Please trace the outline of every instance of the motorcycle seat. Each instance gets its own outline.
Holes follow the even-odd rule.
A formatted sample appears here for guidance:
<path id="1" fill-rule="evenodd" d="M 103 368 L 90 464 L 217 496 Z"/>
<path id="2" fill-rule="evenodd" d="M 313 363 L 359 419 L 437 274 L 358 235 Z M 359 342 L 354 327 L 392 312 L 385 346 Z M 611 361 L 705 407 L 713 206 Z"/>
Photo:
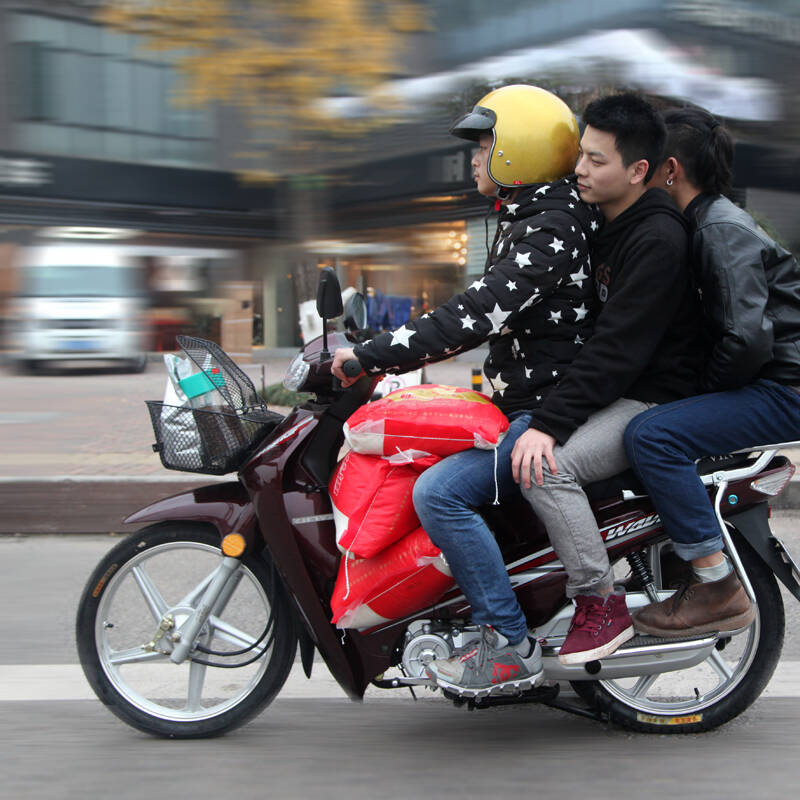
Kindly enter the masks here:
<path id="1" fill-rule="evenodd" d="M 606 479 L 586 485 L 584 490 L 591 501 L 596 501 L 620 496 L 625 489 L 636 495 L 647 495 L 646 490 L 631 468 L 623 472 Z M 697 464 L 698 475 L 708 475 L 720 470 L 728 470 L 741 468 L 752 464 L 754 459 L 749 451 L 700 459 Z"/>

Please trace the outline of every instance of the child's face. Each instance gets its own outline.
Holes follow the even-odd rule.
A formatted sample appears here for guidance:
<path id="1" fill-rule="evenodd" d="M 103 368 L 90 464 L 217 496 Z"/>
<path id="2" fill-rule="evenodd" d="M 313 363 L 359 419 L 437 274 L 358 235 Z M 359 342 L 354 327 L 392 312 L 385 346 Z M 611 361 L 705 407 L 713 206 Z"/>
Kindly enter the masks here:
<path id="1" fill-rule="evenodd" d="M 473 157 L 471 164 L 473 171 L 473 177 L 476 183 L 478 192 L 483 195 L 489 197 L 494 197 L 498 187 L 496 183 L 489 177 L 488 170 L 488 162 L 494 139 L 492 134 L 481 134 L 478 144 L 478 148 Z"/>
<path id="2" fill-rule="evenodd" d="M 587 125 L 581 140 L 579 156 L 575 170 L 579 192 L 582 200 L 588 203 L 597 203 L 607 218 L 612 218 L 629 204 L 636 191 L 635 187 L 642 181 L 639 175 L 643 161 L 634 163 L 626 167 L 623 163 L 621 155 L 617 149 L 615 136 L 611 133 L 598 130 Z"/>

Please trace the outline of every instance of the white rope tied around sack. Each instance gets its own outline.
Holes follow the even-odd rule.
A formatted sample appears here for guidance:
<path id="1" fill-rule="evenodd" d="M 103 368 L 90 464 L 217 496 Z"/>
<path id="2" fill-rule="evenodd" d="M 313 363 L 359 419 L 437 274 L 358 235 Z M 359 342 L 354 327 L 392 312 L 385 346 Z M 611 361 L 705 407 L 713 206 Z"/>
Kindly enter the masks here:
<path id="1" fill-rule="evenodd" d="M 494 472 L 495 494 L 493 505 L 499 505 L 499 497 L 498 474 L 498 449 L 499 443 L 493 447 L 494 457 Z"/>
<path id="2" fill-rule="evenodd" d="M 350 591 L 348 563 L 350 559 L 351 550 L 345 550 L 344 557 L 345 561 L 344 563 L 344 567 L 346 586 L 346 592 L 343 598 L 344 601 L 349 597 Z"/>

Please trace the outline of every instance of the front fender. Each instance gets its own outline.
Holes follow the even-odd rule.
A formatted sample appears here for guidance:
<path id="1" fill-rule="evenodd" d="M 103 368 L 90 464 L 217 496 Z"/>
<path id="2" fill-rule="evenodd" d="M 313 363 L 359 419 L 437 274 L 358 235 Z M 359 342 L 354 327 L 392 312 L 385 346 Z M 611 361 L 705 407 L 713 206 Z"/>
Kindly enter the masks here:
<path id="1" fill-rule="evenodd" d="M 147 522 L 148 523 L 180 520 L 205 522 L 214 525 L 222 538 L 233 532 L 239 533 L 246 539 L 248 551 L 254 550 L 260 552 L 264 545 L 256 519 L 254 508 L 244 487 L 237 481 L 203 486 L 162 499 L 135 512 L 124 520 L 126 524 Z"/>

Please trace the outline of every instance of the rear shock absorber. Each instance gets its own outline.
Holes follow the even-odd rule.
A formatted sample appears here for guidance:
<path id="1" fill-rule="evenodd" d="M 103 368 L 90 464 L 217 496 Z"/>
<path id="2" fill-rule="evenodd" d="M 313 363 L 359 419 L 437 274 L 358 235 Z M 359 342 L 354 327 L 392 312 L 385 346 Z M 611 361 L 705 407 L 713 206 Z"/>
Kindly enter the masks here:
<path id="1" fill-rule="evenodd" d="M 643 551 L 636 551 L 625 555 L 634 576 L 638 579 L 651 602 L 658 602 L 659 598 L 655 587 L 653 575 L 642 554 Z"/>

